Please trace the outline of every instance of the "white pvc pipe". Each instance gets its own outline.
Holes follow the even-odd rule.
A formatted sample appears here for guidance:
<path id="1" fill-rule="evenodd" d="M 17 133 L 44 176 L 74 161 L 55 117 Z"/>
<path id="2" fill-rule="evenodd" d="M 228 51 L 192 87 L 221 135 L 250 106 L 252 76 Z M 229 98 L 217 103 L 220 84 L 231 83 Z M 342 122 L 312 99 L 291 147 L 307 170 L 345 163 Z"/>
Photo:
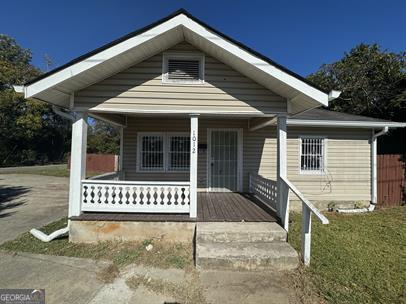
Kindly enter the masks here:
<path id="1" fill-rule="evenodd" d="M 374 211 L 377 201 L 377 139 L 378 137 L 387 133 L 389 129 L 387 125 L 381 131 L 372 135 L 371 140 L 371 202 L 369 206 L 365 208 L 355 209 L 337 209 L 337 212 L 342 213 L 361 213 L 370 212 Z"/>
<path id="2" fill-rule="evenodd" d="M 33 236 L 40 240 L 44 242 L 49 242 L 56 238 L 65 234 L 69 232 L 69 225 L 66 227 L 55 231 L 49 235 L 48 235 L 44 233 L 39 230 L 35 229 L 31 229 L 30 232 Z"/>

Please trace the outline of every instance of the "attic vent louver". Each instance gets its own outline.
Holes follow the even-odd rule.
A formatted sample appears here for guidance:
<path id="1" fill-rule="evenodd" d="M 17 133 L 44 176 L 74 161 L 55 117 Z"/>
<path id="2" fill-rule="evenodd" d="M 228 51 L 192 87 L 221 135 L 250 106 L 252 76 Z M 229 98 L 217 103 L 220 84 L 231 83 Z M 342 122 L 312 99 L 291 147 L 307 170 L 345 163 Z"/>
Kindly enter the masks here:
<path id="1" fill-rule="evenodd" d="M 163 79 L 164 84 L 165 83 L 192 84 L 204 82 L 204 55 L 188 54 L 183 54 L 173 53 L 171 54 L 164 54 Z"/>
<path id="2" fill-rule="evenodd" d="M 168 62 L 168 79 L 173 80 L 193 80 L 198 81 L 199 79 L 200 74 L 199 69 L 199 61 L 197 60 L 189 60 L 173 59 L 169 59 Z"/>

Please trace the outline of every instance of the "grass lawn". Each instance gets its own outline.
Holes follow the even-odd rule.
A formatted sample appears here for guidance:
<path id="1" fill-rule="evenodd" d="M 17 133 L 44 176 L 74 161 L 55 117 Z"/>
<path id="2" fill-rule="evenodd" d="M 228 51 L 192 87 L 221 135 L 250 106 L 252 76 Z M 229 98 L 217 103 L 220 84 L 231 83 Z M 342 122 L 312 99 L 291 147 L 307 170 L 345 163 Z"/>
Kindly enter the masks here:
<path id="1" fill-rule="evenodd" d="M 60 165 L 56 165 L 34 166 L 18 167 L 12 168 L 8 168 L 4 169 L 0 168 L 0 174 L 26 174 L 43 175 L 48 176 L 65 177 L 69 177 L 69 171 L 67 168 L 67 164 L 61 164 Z M 102 174 L 101 172 L 87 172 L 87 177 L 90 177 Z"/>
<path id="2" fill-rule="evenodd" d="M 0 250 L 30 252 L 30 253 L 54 255 L 98 259 L 107 260 L 113 262 L 118 268 L 132 263 L 163 268 L 168 268 L 172 267 L 182 269 L 186 269 L 193 266 L 193 259 L 192 248 L 188 248 L 181 244 L 164 244 L 158 240 L 145 240 L 142 242 L 103 242 L 92 244 L 81 244 L 69 243 L 67 237 L 63 237 L 47 243 L 39 241 L 28 232 L 23 234 L 14 240 L 6 242 L 0 245 Z M 41 228 L 42 231 L 48 234 L 67 225 L 67 219 L 63 219 Z M 145 249 L 150 243 L 154 247 L 149 252 Z"/>
<path id="3" fill-rule="evenodd" d="M 315 291 L 329 303 L 406 303 L 406 206 L 396 208 L 379 210 L 373 213 L 349 215 L 331 214 L 327 215 L 330 221 L 330 225 L 322 225 L 313 217 L 312 234 L 312 254 L 310 267 L 304 270 L 301 275 L 301 280 L 305 280 L 307 286 L 305 287 Z M 290 227 L 289 241 L 296 249 L 300 251 L 300 242 L 301 216 L 297 214 L 291 214 L 292 223 Z"/>

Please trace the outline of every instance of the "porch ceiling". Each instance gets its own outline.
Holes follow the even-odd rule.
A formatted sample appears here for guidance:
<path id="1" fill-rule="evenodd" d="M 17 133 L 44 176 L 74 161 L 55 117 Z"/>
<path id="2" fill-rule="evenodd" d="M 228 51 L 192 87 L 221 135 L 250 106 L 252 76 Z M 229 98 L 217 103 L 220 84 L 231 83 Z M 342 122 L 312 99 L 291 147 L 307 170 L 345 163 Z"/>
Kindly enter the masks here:
<path id="1" fill-rule="evenodd" d="M 277 64 L 264 56 L 248 48 L 219 32 L 182 10 L 136 32 L 132 33 L 75 60 L 28 83 L 20 90 L 24 92 L 26 98 L 33 97 L 54 104 L 68 108 L 71 106 L 72 94 L 77 91 L 126 69 L 181 42 L 186 41 L 191 44 L 228 65 L 237 71 L 276 93 L 288 99 L 288 113 L 293 114 L 327 104 L 334 96 L 319 89 L 298 75 Z"/>

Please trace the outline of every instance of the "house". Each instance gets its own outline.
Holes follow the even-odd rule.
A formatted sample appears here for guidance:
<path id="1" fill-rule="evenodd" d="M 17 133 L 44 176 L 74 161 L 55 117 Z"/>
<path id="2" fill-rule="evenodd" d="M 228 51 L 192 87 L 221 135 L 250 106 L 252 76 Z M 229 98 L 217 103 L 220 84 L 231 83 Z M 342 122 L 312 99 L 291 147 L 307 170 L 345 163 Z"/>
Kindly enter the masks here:
<path id="1" fill-rule="evenodd" d="M 352 204 L 357 201 L 367 204 L 376 202 L 376 137 L 391 128 L 405 126 L 397 123 L 318 109 L 340 95 L 338 91 L 325 92 L 300 76 L 207 25 L 182 9 L 165 18 L 80 57 L 17 88 L 27 98 L 35 98 L 53 104 L 56 112 L 73 120 L 69 203 L 70 237 L 72 241 L 85 242 L 110 239 L 137 240 L 164 236 L 166 240 L 192 242 L 196 230 L 196 253 L 198 265 L 227 265 L 238 268 L 243 264 L 240 240 L 253 251 L 253 256 L 247 256 L 246 268 L 262 267 L 269 263 L 294 267 L 297 255 L 286 242 L 288 228 L 289 202 L 303 211 L 302 254 L 305 263 L 309 263 L 311 214 L 324 223 L 328 221 L 318 208 L 324 209 L 332 202 Z M 88 115 L 106 121 L 120 128 L 121 136 L 119 172 L 90 179 L 85 179 L 87 123 Z"/>

